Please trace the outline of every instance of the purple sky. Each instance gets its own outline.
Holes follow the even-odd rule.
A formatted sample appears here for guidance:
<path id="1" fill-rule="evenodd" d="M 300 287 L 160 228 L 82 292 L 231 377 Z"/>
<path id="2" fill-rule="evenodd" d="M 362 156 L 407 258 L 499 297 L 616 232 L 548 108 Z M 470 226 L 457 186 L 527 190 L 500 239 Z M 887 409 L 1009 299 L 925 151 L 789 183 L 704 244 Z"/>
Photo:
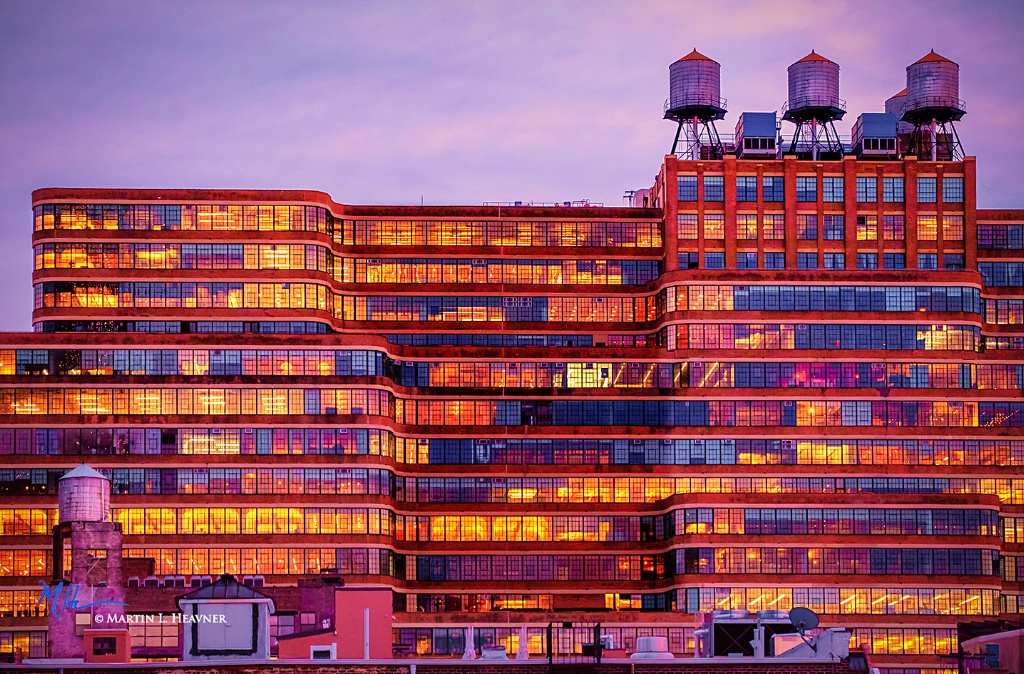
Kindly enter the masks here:
<path id="1" fill-rule="evenodd" d="M 961 65 L 961 94 L 969 110 L 959 128 L 966 152 L 979 157 L 979 206 L 1024 208 L 1024 3 L 909 1 L 663 2 L 481 2 L 57 2 L 0 0 L 0 288 L 6 301 L 0 308 L 0 330 L 30 330 L 31 294 L 30 191 L 40 187 L 285 188 L 322 190 L 346 203 L 459 204 L 517 200 L 556 201 L 583 199 L 621 206 L 623 190 L 649 186 L 671 142 L 675 127 L 660 118 L 668 89 L 667 65 L 695 47 L 722 64 L 722 92 L 731 110 L 719 130 L 731 133 L 739 111 L 777 110 L 786 98 L 786 67 L 813 48 L 841 65 L 841 93 L 850 112 L 838 129 L 845 135 L 861 111 L 881 111 L 885 99 L 905 87 L 905 67 L 933 48 Z"/>

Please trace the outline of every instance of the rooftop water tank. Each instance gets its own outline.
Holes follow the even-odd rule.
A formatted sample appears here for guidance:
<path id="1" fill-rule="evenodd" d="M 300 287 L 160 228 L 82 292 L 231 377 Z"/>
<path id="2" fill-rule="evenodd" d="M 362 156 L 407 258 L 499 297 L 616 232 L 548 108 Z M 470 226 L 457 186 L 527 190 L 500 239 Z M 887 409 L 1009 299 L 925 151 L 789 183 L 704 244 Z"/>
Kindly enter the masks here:
<path id="1" fill-rule="evenodd" d="M 673 117 L 687 119 L 694 118 L 721 119 L 725 112 L 725 102 L 721 99 L 720 72 L 720 64 L 695 50 L 670 65 L 670 94 L 667 110 Z"/>
<path id="2" fill-rule="evenodd" d="M 959 99 L 959 65 L 932 51 L 907 68 L 907 82 L 905 110 L 904 115 L 909 117 L 922 116 L 957 119 L 963 114 L 963 107 Z M 958 112 L 960 116 L 953 116 Z"/>
<path id="3" fill-rule="evenodd" d="M 904 89 L 886 100 L 884 108 L 885 112 L 894 115 L 897 120 L 901 119 L 906 102 L 907 91 L 904 87 Z M 897 134 L 910 134 L 913 130 L 913 125 L 906 122 L 899 121 L 897 125 Z"/>
<path id="4" fill-rule="evenodd" d="M 788 99 L 786 116 L 794 118 L 802 116 L 813 117 L 820 120 L 841 118 L 845 107 L 839 96 L 839 65 L 811 50 L 812 52 L 792 65 L 788 69 Z"/>
<path id="5" fill-rule="evenodd" d="M 110 480 L 86 464 L 82 464 L 60 478 L 58 485 L 59 501 L 59 522 L 105 522 L 110 520 Z"/>

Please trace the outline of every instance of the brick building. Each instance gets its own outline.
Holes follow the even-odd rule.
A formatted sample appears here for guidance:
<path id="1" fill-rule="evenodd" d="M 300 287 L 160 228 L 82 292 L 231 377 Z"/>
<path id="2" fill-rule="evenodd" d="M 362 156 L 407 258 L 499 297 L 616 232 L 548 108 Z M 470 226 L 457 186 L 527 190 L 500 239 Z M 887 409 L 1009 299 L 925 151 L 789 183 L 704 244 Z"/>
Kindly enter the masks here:
<path id="1" fill-rule="evenodd" d="M 273 637 L 319 628 L 333 617 L 320 587 L 333 581 L 393 588 L 395 653 L 456 654 L 469 623 L 485 642 L 512 643 L 525 622 L 534 653 L 550 620 L 595 620 L 627 650 L 638 636 L 666 636 L 674 653 L 692 653 L 694 613 L 814 608 L 825 626 L 845 625 L 883 671 L 931 673 L 951 668 L 958 622 L 1021 612 L 1018 564 L 1024 539 L 1024 363 L 1024 212 L 977 209 L 975 158 L 929 161 L 913 155 L 806 157 L 797 152 L 748 159 L 739 151 L 715 159 L 665 157 L 654 185 L 637 196 L 643 207 L 505 206 L 402 207 L 341 205 L 319 191 L 43 189 L 34 192 L 34 332 L 0 334 L 0 525 L 0 650 L 44 653 L 46 640 L 38 581 L 51 576 L 50 531 L 56 520 L 56 479 L 85 458 L 113 481 L 113 518 L 123 526 L 128 612 L 173 611 L 176 596 L 228 572 L 274 596 Z M 181 652 L 177 624 L 135 629 L 134 654 L 157 657 Z"/>

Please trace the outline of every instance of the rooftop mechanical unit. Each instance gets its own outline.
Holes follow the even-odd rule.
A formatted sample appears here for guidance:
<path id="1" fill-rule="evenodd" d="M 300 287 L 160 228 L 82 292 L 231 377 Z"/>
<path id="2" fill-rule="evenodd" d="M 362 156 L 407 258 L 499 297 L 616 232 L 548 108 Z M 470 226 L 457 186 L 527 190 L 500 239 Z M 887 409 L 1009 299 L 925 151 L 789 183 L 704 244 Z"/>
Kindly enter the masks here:
<path id="1" fill-rule="evenodd" d="M 778 152 L 777 137 L 778 129 L 776 112 L 745 112 L 740 114 L 735 130 L 736 154 L 740 159 L 757 158 L 775 158 Z"/>
<path id="2" fill-rule="evenodd" d="M 787 611 L 766 610 L 753 614 L 744 610 L 717 610 L 703 616 L 703 623 L 698 629 L 699 647 L 697 656 L 703 658 L 737 656 L 755 657 L 753 642 L 755 638 L 755 630 L 760 627 L 764 629 L 762 642 L 766 644 L 772 643 L 772 637 L 777 634 L 797 634 L 797 628 L 792 624 Z M 776 656 L 776 653 L 766 652 L 763 656 Z"/>
<path id="3" fill-rule="evenodd" d="M 876 158 L 894 159 L 898 157 L 897 136 L 897 120 L 895 115 L 888 113 L 861 113 L 855 122 L 852 132 L 853 153 L 859 158 Z"/>

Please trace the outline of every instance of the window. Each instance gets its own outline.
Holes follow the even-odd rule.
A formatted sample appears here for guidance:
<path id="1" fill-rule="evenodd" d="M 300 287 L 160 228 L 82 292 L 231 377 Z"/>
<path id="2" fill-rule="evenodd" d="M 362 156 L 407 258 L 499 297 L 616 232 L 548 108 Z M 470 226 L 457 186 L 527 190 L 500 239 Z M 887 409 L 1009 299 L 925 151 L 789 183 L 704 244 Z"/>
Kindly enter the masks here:
<path id="1" fill-rule="evenodd" d="M 737 202 L 757 202 L 757 185 L 756 176 L 736 176 Z"/>
<path id="2" fill-rule="evenodd" d="M 705 269 L 725 269 L 725 252 L 705 252 Z"/>
<path id="3" fill-rule="evenodd" d="M 781 176 L 763 176 L 762 184 L 763 186 L 763 201 L 768 202 L 780 202 L 784 201 L 784 178 Z"/>
<path id="4" fill-rule="evenodd" d="M 704 238 L 712 240 L 721 240 L 725 238 L 724 233 L 724 214 L 705 214 L 704 219 Z"/>
<path id="5" fill-rule="evenodd" d="M 904 177 L 885 177 L 883 180 L 883 201 L 887 203 L 899 203 L 904 202 Z"/>
<path id="6" fill-rule="evenodd" d="M 171 622 L 171 616 L 167 615 L 157 615 L 155 623 L 146 622 L 132 623 L 129 626 L 132 647 L 144 647 L 151 648 L 178 647 L 178 624 Z"/>
<path id="7" fill-rule="evenodd" d="M 862 203 L 877 202 L 877 179 L 874 177 L 857 177 L 856 182 L 856 186 L 857 202 Z"/>
<path id="8" fill-rule="evenodd" d="M 686 269 L 695 269 L 699 268 L 699 253 L 695 252 L 686 252 L 678 254 L 679 269 L 685 270 Z"/>
<path id="9" fill-rule="evenodd" d="M 937 269 L 937 254 L 933 253 L 918 253 L 918 268 L 922 270 L 933 270 Z"/>
<path id="10" fill-rule="evenodd" d="M 737 239 L 742 240 L 757 240 L 757 214 L 737 214 Z"/>
<path id="11" fill-rule="evenodd" d="M 678 176 L 678 201 L 687 202 L 696 202 L 698 198 L 697 181 L 697 176 Z"/>
<path id="12" fill-rule="evenodd" d="M 802 252 L 797 254 L 798 269 L 805 270 L 812 270 L 818 268 L 818 257 L 817 253 L 806 252 Z"/>
<path id="13" fill-rule="evenodd" d="M 877 253 L 857 253 L 857 266 L 858 270 L 877 270 L 878 257 Z"/>
<path id="14" fill-rule="evenodd" d="M 781 270 L 785 268 L 785 254 L 781 252 L 766 252 L 764 255 L 764 269 L 769 270 Z"/>
<path id="15" fill-rule="evenodd" d="M 799 240 L 817 240 L 817 216 L 813 214 L 797 214 L 797 235 Z"/>
<path id="16" fill-rule="evenodd" d="M 797 202 L 810 202 L 812 203 L 817 201 L 817 178 L 814 176 L 797 176 L 796 181 Z"/>
<path id="17" fill-rule="evenodd" d="M 884 253 L 884 268 L 888 270 L 901 270 L 905 268 L 905 254 L 901 253 Z"/>
<path id="18" fill-rule="evenodd" d="M 935 203 L 936 199 L 937 179 L 934 177 L 918 177 L 918 203 Z"/>
<path id="19" fill-rule="evenodd" d="M 884 235 L 884 240 L 891 241 L 903 241 L 905 237 L 904 215 L 883 215 Z"/>
<path id="20" fill-rule="evenodd" d="M 1024 225 L 1016 224 L 1006 225 L 978 225 L 977 233 L 978 248 L 985 249 L 1020 250 L 1024 249 Z"/>
<path id="21" fill-rule="evenodd" d="M 842 177 L 824 177 L 822 186 L 823 188 L 823 201 L 827 203 L 840 203 L 844 201 L 844 183 Z"/>
<path id="22" fill-rule="evenodd" d="M 937 241 L 937 217 L 934 215 L 918 215 L 917 235 L 919 241 Z"/>
<path id="23" fill-rule="evenodd" d="M 698 237 L 698 215 L 695 213 L 678 214 L 678 240 L 696 240 Z"/>
<path id="24" fill-rule="evenodd" d="M 704 175 L 704 202 L 719 202 L 724 201 L 724 176 L 718 176 Z"/>
<path id="25" fill-rule="evenodd" d="M 783 240 L 785 236 L 784 218 L 784 214 L 765 214 L 763 217 L 763 227 L 764 239 L 769 240 Z"/>
<path id="26" fill-rule="evenodd" d="M 845 270 L 845 253 L 824 253 L 824 269 L 829 270 Z"/>
<path id="27" fill-rule="evenodd" d="M 963 242 L 964 238 L 964 231 L 963 216 L 957 215 L 943 215 L 943 237 L 945 241 Z"/>
<path id="28" fill-rule="evenodd" d="M 845 235 L 844 231 L 845 227 L 845 219 L 843 215 L 833 214 L 827 214 L 823 216 L 824 236 L 824 240 L 845 240 Z"/>
<path id="29" fill-rule="evenodd" d="M 857 241 L 876 241 L 878 237 L 877 224 L 877 216 L 873 215 L 857 215 Z"/>
<path id="30" fill-rule="evenodd" d="M 757 269 L 757 252 L 737 252 L 737 269 L 744 270 Z"/>
<path id="31" fill-rule="evenodd" d="M 93 655 L 111 655 L 116 653 L 116 645 L 117 639 L 114 637 L 95 637 L 93 640 Z"/>
<path id="32" fill-rule="evenodd" d="M 946 253 L 944 256 L 944 269 L 949 270 L 965 270 L 965 261 L 964 254 L 958 253 Z"/>
<path id="33" fill-rule="evenodd" d="M 962 177 L 943 177 L 943 202 L 948 203 L 962 203 L 964 200 L 964 186 Z"/>

